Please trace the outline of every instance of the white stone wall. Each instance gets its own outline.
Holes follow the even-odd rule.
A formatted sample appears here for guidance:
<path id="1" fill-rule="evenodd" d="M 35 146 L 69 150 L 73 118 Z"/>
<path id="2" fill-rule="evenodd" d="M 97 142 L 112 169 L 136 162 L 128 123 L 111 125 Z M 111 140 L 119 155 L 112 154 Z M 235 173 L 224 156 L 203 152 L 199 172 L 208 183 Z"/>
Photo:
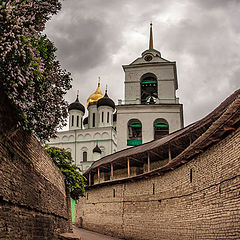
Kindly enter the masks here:
<path id="1" fill-rule="evenodd" d="M 154 129 L 153 124 L 156 119 L 161 118 L 165 119 L 169 125 L 169 133 L 173 132 L 183 127 L 182 114 L 182 105 L 169 105 L 171 104 L 165 105 L 153 105 L 141 105 L 127 106 L 125 105 L 117 106 L 118 115 L 117 122 L 118 146 L 118 151 L 128 147 L 127 145 L 128 133 L 128 124 L 129 120 L 133 119 L 137 119 L 141 121 L 142 125 L 142 143 L 145 143 L 154 140 Z"/>
<path id="2" fill-rule="evenodd" d="M 79 128 L 81 129 L 83 125 L 83 115 L 84 115 L 82 111 L 77 110 L 73 109 L 74 110 L 70 110 L 69 113 L 69 128 L 70 130 L 75 129 L 79 129 Z M 77 115 L 79 118 L 79 126 L 77 126 Z M 74 118 L 73 126 L 72 124 L 72 115 Z"/>
<path id="3" fill-rule="evenodd" d="M 99 114 L 96 104 L 94 105 L 90 105 L 88 108 L 88 128 L 93 128 L 93 117 L 93 113 L 95 113 L 95 126 L 94 128 L 97 128 L 99 124 Z"/>
<path id="4" fill-rule="evenodd" d="M 176 68 L 176 64 L 160 57 L 160 53 L 155 50 L 148 50 L 143 52 L 142 56 L 130 64 L 123 66 L 125 73 L 125 99 L 117 107 L 117 122 L 118 144 L 118 151 L 128 147 L 127 145 L 128 133 L 128 122 L 132 119 L 138 119 L 142 125 L 142 144 L 154 140 L 154 121 L 159 118 L 165 119 L 168 123 L 170 133 L 175 131 L 183 127 L 183 117 L 182 106 L 179 102 L 179 100 L 176 96 L 176 91 L 178 87 Z M 158 99 L 156 99 L 156 103 L 152 105 L 148 104 L 141 104 L 141 85 L 140 83 L 142 76 L 147 73 L 151 73 L 155 75 L 157 79 L 158 89 Z M 154 58 L 149 62 L 146 61 L 144 56 L 151 54 Z"/>
<path id="5" fill-rule="evenodd" d="M 143 75 L 147 73 L 152 73 L 156 75 L 158 83 L 158 98 L 166 103 L 171 103 L 175 102 L 176 98 L 177 79 L 175 79 L 175 63 L 167 63 L 169 64 L 164 63 L 164 64 L 159 63 L 155 65 L 149 65 L 145 64 L 145 66 L 140 66 L 130 65 L 125 68 L 125 104 L 140 104 L 141 94 L 140 80 Z"/>
<path id="6" fill-rule="evenodd" d="M 91 165 L 94 160 L 93 154 L 93 150 L 97 143 L 102 151 L 101 157 L 108 155 L 117 151 L 117 138 L 116 131 L 111 127 L 94 128 L 88 129 L 79 129 L 60 132 L 57 133 L 57 138 L 51 139 L 47 144 L 50 146 L 54 146 L 66 149 L 71 153 L 72 157 L 76 164 L 78 166 L 84 171 Z M 87 153 L 87 162 L 83 162 L 83 153 L 85 150 Z"/>
<path id="7" fill-rule="evenodd" d="M 101 127 L 104 127 L 113 126 L 113 111 L 114 111 L 112 107 L 106 106 L 100 106 L 99 108 L 98 106 L 99 118 L 99 125 L 97 126 Z M 107 116 L 109 113 L 109 120 L 107 123 Z M 104 115 L 103 122 L 102 120 L 102 112 Z"/>

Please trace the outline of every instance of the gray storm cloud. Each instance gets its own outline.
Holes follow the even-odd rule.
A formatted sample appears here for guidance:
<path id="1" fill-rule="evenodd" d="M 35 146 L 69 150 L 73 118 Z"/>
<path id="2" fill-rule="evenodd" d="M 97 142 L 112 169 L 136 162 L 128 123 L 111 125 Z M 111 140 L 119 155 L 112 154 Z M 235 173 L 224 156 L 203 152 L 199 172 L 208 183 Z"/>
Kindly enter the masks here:
<path id="1" fill-rule="evenodd" d="M 239 77 L 240 71 L 240 1 L 211 0 L 203 1 L 156 1 L 152 0 L 148 1 L 138 0 L 126 1 L 94 0 L 90 1 L 72 0 L 63 2 L 62 11 L 47 24 L 46 33 L 55 43 L 58 50 L 57 54 L 62 66 L 72 73 L 73 81 L 73 89 L 67 94 L 66 99 L 71 102 L 75 99 L 76 89 L 80 90 L 81 100 L 84 104 L 91 93 L 95 91 L 98 76 L 102 77 L 102 91 L 108 84 L 109 94 L 115 101 L 123 97 L 124 83 L 124 75 L 121 65 L 130 63 L 148 48 L 149 24 L 153 20 L 154 40 L 154 47 L 161 51 L 163 57 L 171 61 L 177 61 L 179 88 L 178 93 L 180 100 L 184 105 L 185 125 L 197 120 L 208 113 L 236 89 L 240 87 Z"/>

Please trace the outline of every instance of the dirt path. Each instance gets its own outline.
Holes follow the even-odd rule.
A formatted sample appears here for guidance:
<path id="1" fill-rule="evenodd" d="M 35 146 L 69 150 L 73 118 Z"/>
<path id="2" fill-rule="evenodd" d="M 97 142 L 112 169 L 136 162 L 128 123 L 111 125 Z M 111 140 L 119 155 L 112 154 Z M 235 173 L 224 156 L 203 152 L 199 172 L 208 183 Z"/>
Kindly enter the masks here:
<path id="1" fill-rule="evenodd" d="M 81 237 L 81 240 L 122 240 L 118 238 L 115 238 L 105 235 L 90 231 L 80 228 L 78 228 L 74 226 L 73 227 L 73 231 L 76 235 Z"/>

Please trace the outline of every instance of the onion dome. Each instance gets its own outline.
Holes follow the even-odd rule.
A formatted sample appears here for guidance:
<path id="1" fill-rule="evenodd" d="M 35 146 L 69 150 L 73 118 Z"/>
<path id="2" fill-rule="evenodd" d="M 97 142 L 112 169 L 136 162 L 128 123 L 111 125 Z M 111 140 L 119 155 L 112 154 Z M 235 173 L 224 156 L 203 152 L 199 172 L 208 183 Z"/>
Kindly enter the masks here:
<path id="1" fill-rule="evenodd" d="M 100 86 L 100 82 L 98 82 L 98 86 L 95 92 L 89 96 L 88 100 L 87 101 L 87 107 L 94 104 L 97 104 L 98 100 L 104 97 L 103 93 L 101 91 Z"/>
<path id="2" fill-rule="evenodd" d="M 113 100 L 109 98 L 107 94 L 107 90 L 106 89 L 104 97 L 100 99 L 97 103 L 97 107 L 104 106 L 108 106 L 113 108 L 114 110 L 115 108 L 115 104 Z"/>
<path id="3" fill-rule="evenodd" d="M 96 152 L 101 154 L 102 152 L 100 148 L 98 146 L 97 144 L 93 150 L 93 154 L 94 153 Z"/>
<path id="4" fill-rule="evenodd" d="M 85 119 L 84 117 L 83 123 L 84 125 L 88 124 L 88 117 L 86 117 Z"/>
<path id="5" fill-rule="evenodd" d="M 84 113 L 85 113 L 85 109 L 83 105 L 79 102 L 78 95 L 77 96 L 77 100 L 76 98 L 75 102 L 71 103 L 68 107 L 68 111 L 73 110 L 79 110 L 83 112 Z"/>

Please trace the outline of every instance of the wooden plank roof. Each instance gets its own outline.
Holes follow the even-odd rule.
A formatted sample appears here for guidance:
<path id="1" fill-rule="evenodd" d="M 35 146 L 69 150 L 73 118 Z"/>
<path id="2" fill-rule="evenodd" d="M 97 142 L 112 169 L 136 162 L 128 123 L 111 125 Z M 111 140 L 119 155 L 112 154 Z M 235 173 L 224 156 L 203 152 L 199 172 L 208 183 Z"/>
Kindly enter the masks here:
<path id="1" fill-rule="evenodd" d="M 171 170 L 188 161 L 198 154 L 206 150 L 210 145 L 214 144 L 230 133 L 232 131 L 239 127 L 240 121 L 240 89 L 238 89 L 209 114 L 200 120 L 195 122 L 184 128 L 174 132 L 160 139 L 156 140 L 134 147 L 129 148 L 104 157 L 93 163 L 89 169 L 84 174 L 87 178 L 89 172 L 94 171 L 98 168 L 111 163 L 115 163 L 125 161 L 127 157 L 137 158 L 150 151 L 165 152 L 169 151 L 167 146 L 171 146 L 172 153 L 176 155 L 173 159 L 164 166 L 160 168 L 131 178 L 138 178 L 147 174 L 149 175 L 158 173 L 165 171 Z M 115 182 L 120 180 L 113 180 L 107 182 Z M 100 184 L 106 184 L 105 182 Z M 189 142 L 186 140 L 189 139 Z"/>

